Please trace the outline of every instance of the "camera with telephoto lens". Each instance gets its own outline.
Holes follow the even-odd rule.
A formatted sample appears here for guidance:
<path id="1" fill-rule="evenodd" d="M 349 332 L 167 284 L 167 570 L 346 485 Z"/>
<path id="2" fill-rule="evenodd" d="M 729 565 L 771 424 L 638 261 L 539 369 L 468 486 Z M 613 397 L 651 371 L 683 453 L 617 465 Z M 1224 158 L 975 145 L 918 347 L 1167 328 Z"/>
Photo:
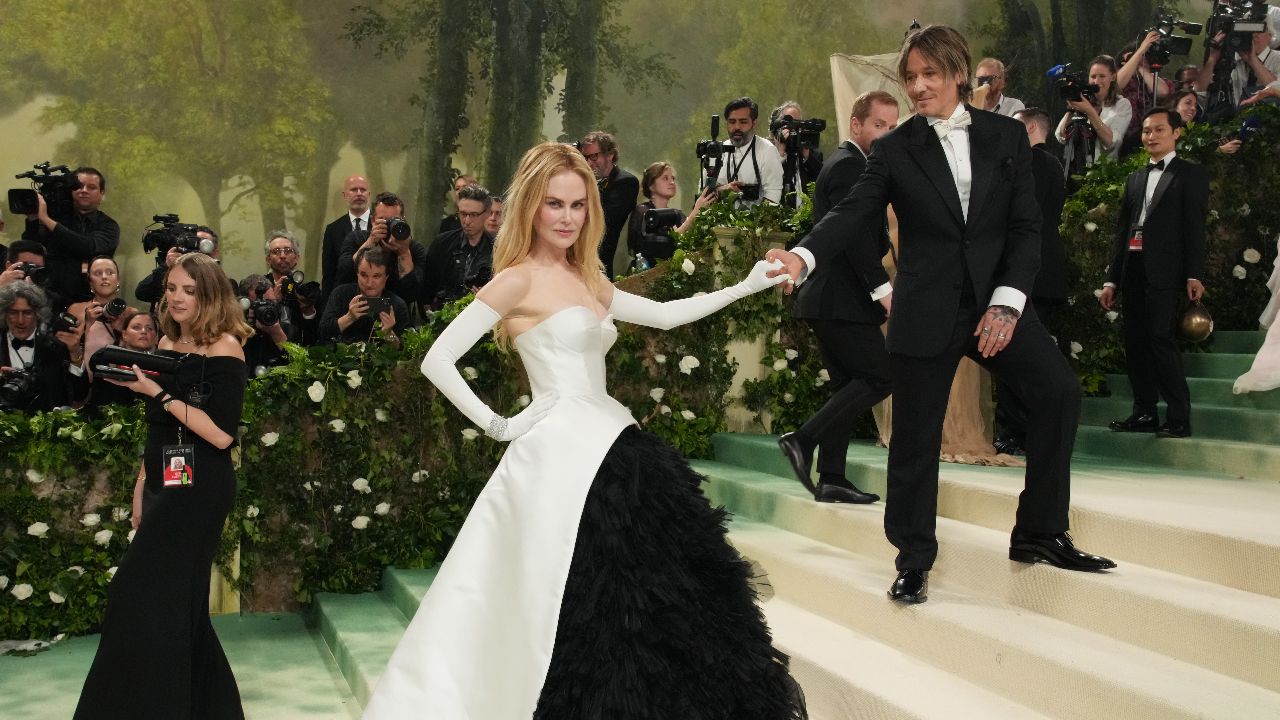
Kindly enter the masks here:
<path id="1" fill-rule="evenodd" d="M 788 115 L 784 115 L 770 124 L 770 133 L 774 136 L 784 140 L 787 152 L 799 152 L 805 149 L 818 149 L 820 142 L 821 134 L 826 128 L 825 120 L 816 118 L 804 120 L 796 119 Z"/>
<path id="2" fill-rule="evenodd" d="M 73 332 L 79 327 L 80 323 L 78 319 L 73 315 L 65 311 L 54 316 L 50 323 L 50 329 L 52 333 L 65 332 Z"/>
<path id="3" fill-rule="evenodd" d="M 1157 71 L 1166 66 L 1173 56 L 1186 56 L 1191 52 L 1192 41 L 1191 37 L 1174 35 L 1175 29 L 1180 29 L 1189 35 L 1199 35 L 1202 30 L 1202 24 L 1188 22 L 1177 18 L 1164 8 L 1158 8 L 1155 18 L 1156 25 L 1143 31 L 1142 37 L 1151 32 L 1158 32 L 1160 36 L 1147 50 L 1146 57 L 1148 64 Z"/>
<path id="4" fill-rule="evenodd" d="M 1101 90 L 1099 85 L 1088 83 L 1084 75 L 1079 72 L 1072 72 L 1070 62 L 1055 66 L 1046 72 L 1046 77 L 1057 80 L 1059 94 L 1062 99 L 1069 102 L 1076 102 L 1086 99 L 1093 101 Z"/>
<path id="5" fill-rule="evenodd" d="M 257 322 L 265 326 L 276 325 L 280 320 L 280 310 L 277 302 L 265 299 L 265 295 L 269 291 L 271 286 L 265 283 L 259 283 L 255 289 L 256 300 L 250 300 L 242 297 L 240 301 L 242 307 L 246 312 L 246 321 L 251 325 Z"/>
<path id="6" fill-rule="evenodd" d="M 103 307 L 102 317 L 103 321 L 109 323 L 114 321 L 123 315 L 128 306 L 124 299 L 116 297 Z"/>
<path id="7" fill-rule="evenodd" d="M 402 217 L 392 217 L 386 221 L 388 235 L 399 240 L 405 240 L 411 236 L 411 228 L 408 222 Z"/>
<path id="8" fill-rule="evenodd" d="M 300 297 L 305 299 L 314 304 L 319 301 L 321 293 L 321 287 L 319 283 L 314 281 L 306 282 L 304 273 L 299 270 L 295 270 L 284 277 L 280 283 L 281 297 L 288 300 L 295 300 Z"/>
<path id="9" fill-rule="evenodd" d="M 22 271 L 25 279 L 37 285 L 43 286 L 49 277 L 49 272 L 47 267 L 33 263 L 27 262 L 20 264 L 18 269 Z"/>
<path id="10" fill-rule="evenodd" d="M 29 215 L 37 213 L 39 208 L 37 193 L 44 197 L 49 216 L 67 216 L 74 210 L 73 193 L 81 184 L 77 176 L 65 165 L 51 166 L 50 161 L 34 165 L 32 170 L 16 175 L 15 179 L 30 179 L 34 187 L 30 189 L 11 189 L 8 193 L 9 211 L 16 215 Z"/>
<path id="11" fill-rule="evenodd" d="M 1223 0 L 1215 0 L 1207 25 L 1208 45 L 1212 47 L 1221 47 L 1230 52 L 1251 52 L 1254 33 L 1267 31 L 1268 2 L 1246 2 Z M 1226 37 L 1219 46 L 1215 38 L 1220 33 L 1225 33 Z"/>
<path id="12" fill-rule="evenodd" d="M 0 410 L 21 410 L 26 408 L 30 405 L 36 394 L 36 377 L 30 370 L 12 369 L 0 374 Z"/>
<path id="13" fill-rule="evenodd" d="M 199 237 L 197 233 L 201 227 L 197 225 L 181 223 L 178 214 L 162 214 L 153 216 L 153 224 L 161 224 L 159 228 L 148 228 L 143 237 L 142 242 L 145 252 L 157 251 L 157 263 L 163 265 L 165 256 L 170 249 L 177 248 L 180 253 L 198 252 L 208 255 L 212 254 L 217 247 L 213 240 Z"/>

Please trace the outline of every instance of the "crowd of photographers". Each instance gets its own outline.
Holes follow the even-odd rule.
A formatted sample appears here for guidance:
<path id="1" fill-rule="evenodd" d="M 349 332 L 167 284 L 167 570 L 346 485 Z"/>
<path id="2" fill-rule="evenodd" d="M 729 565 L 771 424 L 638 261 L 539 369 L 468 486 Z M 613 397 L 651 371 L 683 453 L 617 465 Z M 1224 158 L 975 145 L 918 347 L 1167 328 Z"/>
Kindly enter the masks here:
<path id="1" fill-rule="evenodd" d="M 93 355 L 109 344 L 149 352 L 158 341 L 154 310 L 163 297 L 165 274 L 183 253 L 200 252 L 219 259 L 219 234 L 208 226 L 181 223 L 176 215 L 157 215 L 142 240 L 145 251 L 156 253 L 156 268 L 138 282 L 133 295 L 150 309 L 129 307 L 121 293 L 121 272 L 113 258 L 120 244 L 120 225 L 100 209 L 108 186 L 103 172 L 91 167 L 52 167 L 46 162 L 17 177 L 31 179 L 34 189 L 9 192 L 10 222 L 26 217 L 20 238 L 5 248 L 0 276 L 0 409 L 36 410 L 129 401 L 131 394 L 93 377 Z M 320 243 L 321 281 L 306 282 L 298 268 L 304 249 L 287 229 L 270 233 L 263 244 L 265 268 L 235 283 L 247 319 L 258 332 L 245 345 L 246 361 L 256 374 L 285 360 L 284 345 L 366 341 L 377 337 L 391 343 L 445 304 L 471 293 L 491 279 L 494 242 L 502 222 L 502 200 L 465 173 L 452 184 L 453 213 L 441 220 L 429 239 L 416 239 L 404 201 L 392 191 L 372 194 L 368 181 L 358 174 L 345 179 L 341 193 L 347 212 L 327 225 Z M 1218 150 L 1231 154 L 1247 148 L 1250 124 L 1231 121 L 1242 107 L 1280 99 L 1280 6 L 1216 0 L 1207 27 L 1206 62 L 1169 72 L 1171 57 L 1189 54 L 1190 37 L 1206 28 L 1165 14 L 1117 57 L 1098 54 L 1083 72 L 1062 64 L 1048 71 L 1069 108 L 1055 125 L 1046 112 L 1007 94 L 1007 68 L 998 58 L 984 58 L 974 67 L 975 105 L 1024 121 L 1032 144 L 1048 155 L 1050 137 L 1061 146 L 1062 163 L 1052 165 L 1069 191 L 1071 179 L 1103 156 L 1117 158 L 1141 150 L 1141 119 L 1154 107 L 1171 107 L 1183 123 L 1202 122 L 1233 131 L 1223 134 Z M 687 231 L 703 206 L 730 190 L 744 206 L 767 201 L 796 207 L 825 164 L 818 145 L 826 122 L 807 118 L 794 100 L 780 103 L 763 123 L 757 102 L 743 96 L 729 101 L 711 123 L 711 139 L 697 143 L 700 171 L 687 213 L 672 206 L 680 192 L 671 162 L 649 163 L 639 178 L 621 167 L 618 141 L 606 131 L 590 132 L 575 143 L 596 176 L 606 217 L 600 257 L 610 276 L 641 270 L 675 253 L 671 231 Z M 889 105 L 863 101 L 850 119 L 851 133 L 874 119 L 856 112 Z M 1040 299 L 1050 304 L 1066 297 L 1061 288 Z M 1062 252 L 1049 251 L 1045 262 L 1064 262 Z M 718 139 L 722 117 L 728 138 Z M 1045 227 L 1057 227 L 1056 219 L 1046 216 Z"/>

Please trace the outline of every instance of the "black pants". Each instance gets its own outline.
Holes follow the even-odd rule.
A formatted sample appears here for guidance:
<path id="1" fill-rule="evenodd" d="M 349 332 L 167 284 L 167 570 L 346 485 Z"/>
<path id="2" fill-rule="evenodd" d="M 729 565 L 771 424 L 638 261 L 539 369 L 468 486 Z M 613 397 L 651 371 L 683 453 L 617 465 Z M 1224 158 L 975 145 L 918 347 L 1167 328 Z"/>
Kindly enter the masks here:
<path id="1" fill-rule="evenodd" d="M 846 457 L 854 424 L 864 413 L 891 393 L 891 366 L 880 327 L 872 324 L 835 320 L 808 319 L 807 323 L 815 334 L 827 370 L 831 377 L 833 395 L 798 431 L 803 442 L 815 444 L 818 448 L 817 469 L 820 474 L 844 476 Z"/>
<path id="2" fill-rule="evenodd" d="M 939 456 L 949 392 L 960 358 L 966 355 L 1012 386 L 1028 405 L 1026 477 L 1017 512 L 1016 526 L 1035 533 L 1057 533 L 1067 531 L 1070 493 L 1070 463 L 1080 411 L 1081 397 L 1080 383 L 1030 305 L 1017 324 L 1009 345 L 995 356 L 983 359 L 977 350 L 978 338 L 972 336 L 981 313 L 971 306 L 960 311 L 944 352 L 932 357 L 911 357 L 891 353 L 894 399 L 885 518 L 886 535 L 899 552 L 896 563 L 898 569 L 931 569 L 937 554 L 936 524 Z"/>
<path id="3" fill-rule="evenodd" d="M 1027 405 L 1014 391 L 1009 383 L 995 379 L 996 403 L 994 414 L 995 423 L 998 430 L 998 436 L 1014 440 L 1018 445 L 1023 446 L 1026 440 L 1026 424 L 1029 411 Z M 1038 317 L 1052 337 L 1057 338 L 1059 334 L 1054 321 L 1062 304 L 1059 300 L 1032 299 L 1032 304 Z"/>
<path id="4" fill-rule="evenodd" d="M 1190 398 L 1176 335 L 1179 298 L 1185 290 L 1180 288 L 1165 289 L 1153 288 L 1147 282 L 1142 252 L 1131 252 L 1126 259 L 1122 292 L 1123 322 L 1128 375 L 1134 397 L 1133 414 L 1156 414 L 1158 399 L 1163 398 L 1167 405 L 1166 422 L 1190 426 Z"/>

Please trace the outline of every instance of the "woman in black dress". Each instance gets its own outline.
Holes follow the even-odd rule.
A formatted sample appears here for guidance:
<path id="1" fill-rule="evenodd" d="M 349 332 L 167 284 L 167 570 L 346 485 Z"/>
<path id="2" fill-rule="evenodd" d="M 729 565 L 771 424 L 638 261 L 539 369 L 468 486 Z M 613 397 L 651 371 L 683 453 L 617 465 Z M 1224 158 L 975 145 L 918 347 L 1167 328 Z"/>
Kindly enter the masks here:
<path id="1" fill-rule="evenodd" d="M 84 686 L 75 719 L 112 718 L 218 719 L 243 717 L 237 685 L 207 616 L 210 570 L 226 516 L 233 505 L 236 480 L 229 449 L 235 444 L 247 375 L 241 345 L 251 334 L 223 272 L 213 259 L 197 252 L 185 255 L 169 270 L 159 311 L 163 339 L 158 352 L 181 358 L 176 375 L 152 380 L 135 367 L 136 379 L 122 384 L 147 398 L 148 436 L 144 456 L 145 486 L 156 498 L 146 508 L 136 534 L 111 585 L 99 649 Z"/>

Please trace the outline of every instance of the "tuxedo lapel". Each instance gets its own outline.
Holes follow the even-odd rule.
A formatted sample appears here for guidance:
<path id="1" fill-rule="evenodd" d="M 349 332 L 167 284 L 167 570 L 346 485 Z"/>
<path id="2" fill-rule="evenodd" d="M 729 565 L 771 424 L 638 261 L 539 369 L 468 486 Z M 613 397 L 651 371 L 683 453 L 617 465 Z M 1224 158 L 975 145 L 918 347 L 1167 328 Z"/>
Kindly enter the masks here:
<path id="1" fill-rule="evenodd" d="M 986 114 L 969 107 L 973 119 L 969 131 L 969 153 L 972 178 L 968 217 L 972 219 L 978 217 L 991 190 L 1001 159 L 996 149 L 998 134 Z"/>
<path id="2" fill-rule="evenodd" d="M 1181 162 L 1180 158 L 1175 157 L 1168 165 L 1162 174 L 1153 193 L 1151 202 L 1147 209 L 1148 219 L 1159 205 L 1162 198 L 1175 178 L 1180 167 Z"/>
<path id="3" fill-rule="evenodd" d="M 964 217 L 960 204 L 958 192 L 940 140 L 935 132 L 930 128 L 926 119 L 920 115 L 915 115 L 910 121 L 910 139 L 908 143 L 908 151 L 928 179 L 941 196 L 956 222 L 964 226 Z"/>

